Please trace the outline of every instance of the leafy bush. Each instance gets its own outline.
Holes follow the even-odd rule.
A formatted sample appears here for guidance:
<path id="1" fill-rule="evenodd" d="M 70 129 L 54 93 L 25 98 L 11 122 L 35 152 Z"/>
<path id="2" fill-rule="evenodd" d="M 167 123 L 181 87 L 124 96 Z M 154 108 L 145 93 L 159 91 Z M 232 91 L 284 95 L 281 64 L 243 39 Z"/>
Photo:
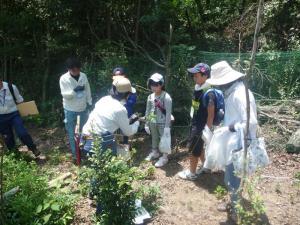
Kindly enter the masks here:
<path id="1" fill-rule="evenodd" d="M 16 194 L 6 199 L 4 205 L 4 213 L 5 217 L 4 219 L 7 225 L 26 224 L 58 224 L 62 225 L 67 224 L 72 220 L 74 211 L 73 203 L 74 203 L 73 199 L 69 196 L 61 193 L 52 192 L 48 189 L 47 176 L 39 173 L 39 168 L 34 162 L 28 163 L 14 157 L 14 155 L 9 155 L 4 157 L 3 172 L 4 170 L 3 178 L 4 176 L 4 192 L 8 191 L 15 187 L 20 187 L 20 191 Z"/>
<path id="2" fill-rule="evenodd" d="M 91 178 L 92 182 L 92 193 L 96 198 L 98 206 L 101 210 L 98 216 L 101 225 L 128 225 L 133 224 L 132 220 L 134 219 L 135 211 L 135 202 L 137 195 L 133 187 L 133 182 L 137 180 L 141 177 L 141 174 L 137 172 L 137 168 L 133 167 L 130 168 L 124 160 L 118 157 L 112 156 L 111 151 L 102 152 L 100 148 L 100 141 L 96 140 L 94 144 L 94 151 L 96 152 L 91 159 L 93 171 Z"/>

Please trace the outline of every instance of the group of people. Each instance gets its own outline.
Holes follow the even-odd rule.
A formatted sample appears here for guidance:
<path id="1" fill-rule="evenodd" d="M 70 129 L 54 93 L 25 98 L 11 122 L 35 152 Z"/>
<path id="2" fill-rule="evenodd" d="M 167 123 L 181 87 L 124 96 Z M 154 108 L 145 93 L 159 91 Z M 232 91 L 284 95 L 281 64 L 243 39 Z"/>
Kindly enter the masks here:
<path id="1" fill-rule="evenodd" d="M 246 93 L 243 81 L 244 74 L 235 70 L 225 61 L 221 61 L 210 66 L 204 63 L 198 63 L 192 68 L 187 69 L 188 74 L 193 80 L 195 84 L 191 110 L 191 127 L 188 142 L 188 148 L 191 153 L 189 168 L 178 173 L 179 177 L 186 180 L 195 180 L 199 175 L 212 172 L 209 168 L 205 168 L 205 148 L 210 144 L 205 136 L 207 132 L 213 133 L 215 122 L 220 117 L 218 113 L 220 92 L 225 103 L 221 126 L 226 127 L 228 132 L 237 133 L 238 129 L 245 129 L 247 120 L 246 103 Z M 136 91 L 132 86 L 122 67 L 118 67 L 113 70 L 112 77 L 112 87 L 108 95 L 102 98 L 96 103 L 87 120 L 83 116 L 81 120 L 83 128 L 82 133 L 85 140 L 84 148 L 87 152 L 91 151 L 93 135 L 97 135 L 102 137 L 104 149 L 110 148 L 116 155 L 116 144 L 114 138 L 114 132 L 119 129 L 125 137 L 123 142 L 128 144 L 128 137 L 136 133 L 141 123 L 137 120 L 131 121 L 137 97 Z M 150 153 L 145 159 L 149 161 L 156 160 L 155 167 L 162 167 L 168 163 L 168 157 L 171 152 L 160 149 L 160 141 L 164 135 L 170 137 L 171 121 L 174 119 L 172 115 L 172 97 L 164 90 L 164 77 L 158 73 L 154 73 L 148 79 L 147 86 L 152 92 L 147 99 L 145 114 L 145 130 L 152 138 L 152 144 Z M 70 140 L 73 155 L 75 159 L 74 134 L 74 125 L 77 115 L 87 115 L 85 109 L 91 105 L 91 97 L 90 88 L 85 74 L 81 73 L 79 62 L 75 60 L 68 64 L 68 72 L 61 77 L 60 83 L 65 112 L 65 121 Z M 232 210 L 232 215 L 236 215 L 234 207 L 237 201 L 240 179 L 235 173 L 233 164 L 231 160 L 231 153 L 233 149 L 228 149 L 225 142 L 222 150 L 227 151 L 226 155 L 225 182 L 231 194 L 231 202 L 217 206 L 220 211 L 227 210 L 230 205 Z M 248 89 L 250 98 L 250 124 L 249 139 L 256 138 L 257 119 L 256 106 L 252 92 Z M 203 163 L 201 167 L 197 169 L 199 160 Z M 82 108 L 75 106 L 80 104 Z"/>
<path id="2" fill-rule="evenodd" d="M 115 68 L 112 73 L 112 84 L 108 95 L 98 100 L 93 109 L 91 90 L 86 74 L 82 73 L 80 61 L 75 58 L 69 58 L 66 63 L 68 71 L 60 77 L 60 87 L 65 117 L 64 121 L 68 136 L 73 159 L 76 160 L 74 135 L 77 117 L 80 116 L 80 127 L 84 151 L 92 152 L 93 138 L 97 136 L 102 137 L 102 149 L 111 149 L 113 154 L 117 154 L 117 147 L 114 134 L 119 128 L 124 136 L 122 142 L 128 145 L 128 137 L 136 134 L 141 123 L 134 115 L 134 106 L 137 100 L 137 92 L 126 75 L 124 68 L 120 67 Z M 219 98 L 218 93 L 223 93 L 225 102 L 224 119 L 221 126 L 226 127 L 229 132 L 235 133 L 239 129 L 245 129 L 247 117 L 246 106 L 246 91 L 242 80 L 245 75 L 235 70 L 225 61 L 221 61 L 210 66 L 204 63 L 198 63 L 192 68 L 186 70 L 195 83 L 191 111 L 191 128 L 187 146 L 191 152 L 189 168 L 178 173 L 179 177 L 186 180 L 195 180 L 200 174 L 212 172 L 209 168 L 205 168 L 205 148 L 210 144 L 204 134 L 208 131 L 213 133 L 215 122 L 219 116 L 217 111 Z M 160 142 L 164 135 L 169 137 L 173 118 L 172 113 L 172 98 L 164 89 L 164 77 L 158 73 L 154 73 L 148 79 L 147 86 L 152 92 L 147 99 L 145 114 L 145 131 L 152 137 L 152 144 L 150 153 L 145 159 L 149 161 L 156 160 L 155 167 L 162 167 L 168 163 L 168 157 L 172 150 L 160 150 Z M 40 154 L 22 123 L 16 104 L 24 101 L 16 86 L 0 80 L 0 132 L 4 137 L 7 147 L 12 150 L 15 146 L 13 131 L 13 127 L 21 140 L 36 156 Z M 240 183 L 240 178 L 236 176 L 230 156 L 233 149 L 229 149 L 226 155 L 225 182 L 231 194 L 231 205 L 233 216 L 235 212 L 235 206 L 237 199 L 237 193 Z M 249 89 L 250 103 L 250 126 L 249 139 L 255 138 L 257 125 L 256 105 L 253 95 Z M 219 205 L 219 210 L 226 210 L 228 205 Z M 197 170 L 199 158 L 202 164 Z"/>

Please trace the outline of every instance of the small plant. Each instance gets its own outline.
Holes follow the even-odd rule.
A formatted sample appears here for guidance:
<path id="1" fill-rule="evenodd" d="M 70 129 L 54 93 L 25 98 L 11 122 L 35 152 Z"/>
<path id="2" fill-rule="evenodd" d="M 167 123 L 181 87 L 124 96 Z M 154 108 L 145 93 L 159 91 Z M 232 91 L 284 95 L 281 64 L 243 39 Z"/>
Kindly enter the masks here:
<path id="1" fill-rule="evenodd" d="M 62 225 L 69 224 L 73 217 L 74 209 L 74 194 L 58 192 L 55 190 L 50 190 L 48 187 L 48 178 L 45 173 L 41 173 L 38 167 L 34 162 L 28 163 L 22 160 L 16 159 L 13 154 L 4 157 L 4 172 L 5 182 L 4 184 L 5 192 L 10 190 L 16 187 L 20 187 L 20 191 L 5 200 L 4 205 L 5 224 L 9 225 L 22 224 L 32 224 L 36 225 L 41 224 L 53 224 Z"/>
<path id="2" fill-rule="evenodd" d="M 58 196 L 53 196 L 49 199 L 45 199 L 42 204 L 38 205 L 38 206 L 35 212 L 35 216 L 36 218 L 33 224 L 35 225 L 50 224 L 68 225 L 73 219 L 74 209 L 73 205 L 73 201 L 69 198 L 68 197 L 60 196 L 58 199 Z"/>
<path id="3" fill-rule="evenodd" d="M 219 200 L 224 198 L 227 194 L 227 190 L 222 186 L 218 185 L 214 191 L 214 193 L 217 198 L 218 200 L 219 198 Z"/>
<path id="4" fill-rule="evenodd" d="M 261 220 L 261 215 L 266 212 L 265 211 L 264 203 L 260 196 L 259 195 L 255 193 L 255 186 L 257 182 L 256 180 L 245 180 L 244 188 L 243 190 L 245 194 L 245 196 L 249 202 L 249 203 L 242 199 L 239 200 L 236 206 L 236 210 L 238 217 L 238 224 L 247 225 L 257 224 L 261 224 L 263 223 Z"/>
<path id="5" fill-rule="evenodd" d="M 152 179 L 153 179 L 153 176 L 154 178 L 156 168 L 152 165 L 148 167 L 145 172 L 145 178 Z"/>
<path id="6" fill-rule="evenodd" d="M 159 208 L 160 204 L 160 203 L 159 199 L 161 198 L 161 194 L 160 187 L 157 185 L 140 185 L 138 189 L 138 198 L 142 200 L 142 204 L 147 210 L 150 214 L 154 215 Z"/>

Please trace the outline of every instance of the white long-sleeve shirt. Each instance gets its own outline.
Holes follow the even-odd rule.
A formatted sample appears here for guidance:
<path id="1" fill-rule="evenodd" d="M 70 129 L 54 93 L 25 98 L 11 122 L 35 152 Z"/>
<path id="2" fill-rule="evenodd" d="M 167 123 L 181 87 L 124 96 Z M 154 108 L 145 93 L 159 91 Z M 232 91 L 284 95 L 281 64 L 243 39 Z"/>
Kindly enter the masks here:
<path id="1" fill-rule="evenodd" d="M 8 83 L 7 82 L 3 82 L 3 86 L 0 90 L 0 115 L 7 114 L 14 112 L 18 110 L 12 95 L 9 89 Z M 15 85 L 11 85 L 13 86 L 14 94 L 16 98 L 17 103 L 19 103 L 23 102 L 23 98 L 20 94 L 17 87 Z"/>
<path id="2" fill-rule="evenodd" d="M 246 96 L 245 87 L 242 81 L 237 83 L 233 84 L 229 89 L 225 91 L 225 109 L 224 122 L 224 126 L 237 125 L 245 129 L 246 127 L 247 116 L 246 105 Z M 249 137 L 252 139 L 256 138 L 256 133 L 258 121 L 257 120 L 257 112 L 255 100 L 253 94 L 249 89 L 250 109 L 250 114 L 249 133 Z"/>
<path id="3" fill-rule="evenodd" d="M 86 74 L 80 72 L 80 75 L 78 81 L 77 81 L 71 76 L 69 72 L 67 72 L 60 77 L 60 84 L 61 94 L 63 98 L 63 105 L 64 109 L 71 111 L 77 112 L 81 112 L 85 110 L 86 110 L 86 108 L 87 104 L 92 105 L 92 100 L 90 87 Z M 84 86 L 84 90 L 76 93 L 74 90 L 77 86 Z"/>
<path id="4" fill-rule="evenodd" d="M 243 134 L 245 130 L 246 126 L 247 117 L 246 106 L 246 93 L 244 84 L 241 82 L 237 82 L 224 92 L 225 98 L 225 105 L 224 126 L 215 130 L 212 138 L 210 143 L 207 148 L 206 152 L 206 159 L 204 165 L 205 168 L 220 170 L 225 170 L 226 165 L 232 164 L 232 152 L 243 147 Z M 249 131 L 249 139 L 256 139 L 257 121 L 257 113 L 255 100 L 253 94 L 249 89 L 250 110 Z M 232 132 L 227 128 L 231 125 L 235 125 L 236 132 Z"/>
<path id="5" fill-rule="evenodd" d="M 85 135 L 99 134 L 106 132 L 114 133 L 119 127 L 125 136 L 130 136 L 136 133 L 138 128 L 138 124 L 137 122 L 129 126 L 129 121 L 126 108 L 121 104 L 121 102 L 115 99 L 110 96 L 105 96 L 98 101 L 95 105 L 94 109 L 91 113 L 86 124 L 83 127 L 82 133 Z"/>

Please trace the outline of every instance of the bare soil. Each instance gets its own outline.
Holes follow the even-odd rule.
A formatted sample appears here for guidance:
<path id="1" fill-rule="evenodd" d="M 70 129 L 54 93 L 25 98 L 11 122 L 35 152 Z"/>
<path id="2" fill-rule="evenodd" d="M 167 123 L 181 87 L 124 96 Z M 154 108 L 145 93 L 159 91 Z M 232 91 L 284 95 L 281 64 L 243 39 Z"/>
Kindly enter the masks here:
<path id="1" fill-rule="evenodd" d="M 184 181 L 178 178 L 177 173 L 185 168 L 188 168 L 188 154 L 186 148 L 178 148 L 177 152 L 172 155 L 170 161 L 164 168 L 155 170 L 154 179 L 150 182 L 159 184 L 161 192 L 161 204 L 160 208 L 148 224 L 153 225 L 216 225 L 214 224 L 228 225 L 233 224 L 226 212 L 219 212 L 216 208 L 219 202 L 214 193 L 213 193 L 218 185 L 223 185 L 223 173 L 204 174 L 195 181 Z M 283 148 L 287 138 L 275 130 L 267 126 L 262 128 L 262 132 L 267 144 L 269 156 L 272 163 L 261 171 L 261 178 L 255 190 L 260 194 L 265 203 L 266 211 L 264 218 L 264 224 L 285 225 L 300 225 L 300 186 L 295 178 L 295 174 L 300 172 L 300 155 L 285 153 Z M 51 169 L 55 170 L 58 174 L 68 171 L 76 172 L 76 168 L 71 162 L 64 130 L 60 128 L 50 129 L 43 129 L 39 128 L 30 130 L 38 146 L 47 157 L 41 166 L 47 166 Z M 93 217 L 95 210 L 87 198 L 82 197 L 77 203 L 74 224 L 94 224 Z M 135 164 L 139 165 L 147 154 L 150 148 L 150 138 L 146 136 L 137 138 L 133 145 L 137 150 L 137 155 Z M 55 150 L 63 154 L 58 155 L 54 154 Z"/>

